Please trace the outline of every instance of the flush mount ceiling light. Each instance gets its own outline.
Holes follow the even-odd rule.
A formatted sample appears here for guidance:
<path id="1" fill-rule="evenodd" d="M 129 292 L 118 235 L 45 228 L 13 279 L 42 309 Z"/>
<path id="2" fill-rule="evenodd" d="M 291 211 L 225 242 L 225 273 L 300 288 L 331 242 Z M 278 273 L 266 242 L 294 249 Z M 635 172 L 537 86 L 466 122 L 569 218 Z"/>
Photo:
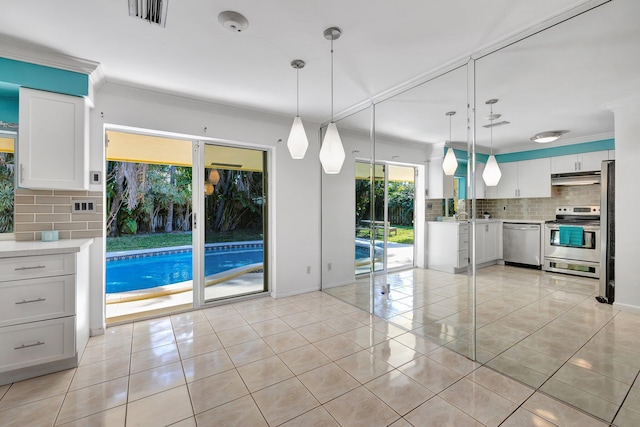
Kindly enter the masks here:
<path id="1" fill-rule="evenodd" d="M 458 163 L 453 149 L 450 145 L 444 159 L 442 167 L 445 175 L 454 175 L 458 165 Z M 449 143 L 451 143 L 451 122 L 452 116 L 457 113 L 454 111 L 450 111 L 444 114 L 449 117 Z"/>
<path id="2" fill-rule="evenodd" d="M 341 36 L 341 30 L 337 27 L 330 27 L 324 31 L 324 37 L 331 41 L 331 121 L 328 125 L 319 155 L 320 161 L 322 165 L 323 169 L 326 174 L 339 174 L 345 158 L 345 154 L 341 139 L 334 121 L 334 103 L 333 99 L 334 93 L 333 52 L 333 42 Z"/>
<path id="3" fill-rule="evenodd" d="M 296 116 L 294 119 L 287 143 L 290 154 L 293 159 L 303 159 L 308 147 L 308 140 L 303 124 L 299 115 L 299 70 L 305 66 L 305 62 L 301 60 L 294 60 L 290 63 L 292 68 L 296 69 Z"/>
<path id="4" fill-rule="evenodd" d="M 168 0 L 128 0 L 129 8 L 129 16 L 136 17 L 148 22 L 164 27 L 166 26 L 166 19 Z"/>
<path id="5" fill-rule="evenodd" d="M 493 121 L 494 117 L 493 110 L 493 104 L 497 103 L 499 99 L 491 99 L 485 102 L 490 105 L 491 111 L 490 117 L 488 116 L 492 123 L 487 126 L 490 130 L 490 155 L 485 166 L 482 176 L 484 181 L 487 186 L 496 186 L 501 178 L 501 172 L 495 157 L 492 152 L 492 147 Z"/>
<path id="6" fill-rule="evenodd" d="M 555 141 L 560 138 L 563 134 L 569 131 L 548 131 L 546 132 L 541 132 L 530 138 L 531 141 L 543 144 Z"/>
<path id="7" fill-rule="evenodd" d="M 232 32 L 238 33 L 243 31 L 248 28 L 249 24 L 248 20 L 241 14 L 237 12 L 233 11 L 224 11 L 219 14 L 218 19 L 219 22 L 223 27 Z"/>

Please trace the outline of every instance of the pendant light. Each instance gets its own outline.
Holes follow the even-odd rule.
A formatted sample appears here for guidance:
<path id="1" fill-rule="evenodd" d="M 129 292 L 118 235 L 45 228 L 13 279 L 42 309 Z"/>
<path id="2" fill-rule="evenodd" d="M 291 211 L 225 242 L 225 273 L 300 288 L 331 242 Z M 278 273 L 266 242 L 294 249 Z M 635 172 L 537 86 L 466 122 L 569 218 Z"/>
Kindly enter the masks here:
<path id="1" fill-rule="evenodd" d="M 287 144 L 290 154 L 293 159 L 303 159 L 308 147 L 308 141 L 306 133 L 304 129 L 303 124 L 299 115 L 299 70 L 305 66 L 305 62 L 299 59 L 291 61 L 291 67 L 296 69 L 296 79 L 297 83 L 296 88 L 296 116 L 294 119 L 293 124 L 288 139 Z"/>
<path id="2" fill-rule="evenodd" d="M 495 157 L 492 151 L 493 118 L 494 120 L 493 109 L 493 104 L 497 103 L 499 99 L 491 99 L 485 102 L 490 105 L 491 109 L 491 113 L 489 117 L 490 121 L 491 122 L 489 126 L 490 130 L 490 155 L 484 169 L 482 176 L 484 181 L 487 186 L 496 186 L 500 180 L 501 176 L 501 172 Z"/>
<path id="3" fill-rule="evenodd" d="M 445 175 L 454 175 L 456 170 L 457 170 L 458 164 L 453 148 L 450 145 L 445 156 L 442 167 Z M 457 113 L 454 111 L 450 111 L 445 114 L 449 117 L 449 144 L 451 144 L 451 122 L 452 116 Z"/>
<path id="4" fill-rule="evenodd" d="M 341 30 L 336 27 L 330 27 L 324 31 L 324 37 L 331 41 L 331 121 L 328 125 L 320 151 L 319 156 L 323 169 L 326 174 L 339 174 L 345 159 L 345 153 L 338 130 L 334 122 L 334 106 L 333 97 L 334 93 L 333 72 L 333 41 L 339 38 L 341 34 Z"/>

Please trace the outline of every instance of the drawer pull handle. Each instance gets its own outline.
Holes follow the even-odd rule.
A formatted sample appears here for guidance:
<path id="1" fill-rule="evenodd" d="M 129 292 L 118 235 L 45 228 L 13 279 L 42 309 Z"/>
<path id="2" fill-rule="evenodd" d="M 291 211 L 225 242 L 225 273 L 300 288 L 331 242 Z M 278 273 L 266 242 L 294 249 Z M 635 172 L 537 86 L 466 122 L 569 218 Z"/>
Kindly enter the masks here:
<path id="1" fill-rule="evenodd" d="M 31 303 L 38 302 L 46 301 L 46 298 L 36 298 L 38 299 L 28 300 L 24 300 L 17 302 L 15 302 L 16 305 L 25 304 Z"/>
<path id="2" fill-rule="evenodd" d="M 15 268 L 15 271 L 29 270 L 34 269 L 40 269 L 45 268 L 47 267 L 43 265 L 39 265 L 37 266 L 25 267 L 21 267 Z"/>
<path id="3" fill-rule="evenodd" d="M 45 342 L 41 342 L 39 341 L 33 344 L 24 344 L 18 347 L 14 347 L 14 350 L 19 350 L 32 347 L 43 345 L 45 344 Z"/>

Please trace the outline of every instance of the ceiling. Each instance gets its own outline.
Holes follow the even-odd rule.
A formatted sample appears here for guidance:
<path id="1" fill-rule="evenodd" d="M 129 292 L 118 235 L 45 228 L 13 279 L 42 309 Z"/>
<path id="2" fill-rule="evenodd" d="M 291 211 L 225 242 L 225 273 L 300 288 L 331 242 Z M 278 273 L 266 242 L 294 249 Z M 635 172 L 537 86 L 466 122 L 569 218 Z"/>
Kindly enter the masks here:
<path id="1" fill-rule="evenodd" d="M 335 41 L 335 112 L 341 117 L 354 106 L 378 100 L 428 78 L 502 42 L 558 21 L 558 16 L 568 16 L 606 2 L 598 8 L 476 61 L 478 120 L 483 121 L 485 99 L 500 98 L 494 109 L 513 124 L 494 129 L 493 148 L 505 151 L 530 144 L 528 137 L 543 130 L 568 129 L 567 139 L 577 141 L 591 135 L 613 133 L 613 117 L 601 105 L 640 92 L 639 73 L 640 31 L 633 17 L 640 16 L 640 1 L 627 0 L 494 0 L 482 2 L 463 0 L 408 0 L 389 2 L 322 0 L 246 0 L 240 3 L 227 0 L 169 0 L 165 29 L 129 16 L 127 0 L 33 0 L 3 0 L 0 22 L 0 44 L 32 44 L 52 52 L 99 62 L 107 82 L 126 84 L 289 117 L 295 115 L 296 75 L 289 62 L 300 58 L 308 63 L 300 72 L 300 114 L 304 120 L 318 123 L 330 120 L 330 42 L 323 37 L 323 30 L 331 26 L 342 27 L 342 37 Z M 377 105 L 376 129 L 388 136 L 416 142 L 441 142 L 449 138 L 449 123 L 444 113 L 453 109 L 452 140 L 466 140 L 466 71 L 465 66 Z M 249 28 L 241 33 L 232 33 L 218 24 L 218 13 L 233 9 L 247 16 Z M 356 114 L 341 121 L 338 125 L 368 132 L 370 114 Z M 477 132 L 479 145 L 488 146 L 490 138 L 485 130 Z"/>

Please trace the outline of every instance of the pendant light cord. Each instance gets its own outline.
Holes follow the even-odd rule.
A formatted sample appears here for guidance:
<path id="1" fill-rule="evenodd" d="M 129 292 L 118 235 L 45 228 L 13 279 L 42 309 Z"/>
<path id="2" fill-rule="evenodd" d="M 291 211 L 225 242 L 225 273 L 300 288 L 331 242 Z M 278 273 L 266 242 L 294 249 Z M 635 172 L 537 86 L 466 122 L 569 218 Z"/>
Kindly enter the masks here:
<path id="1" fill-rule="evenodd" d="M 452 120 L 452 115 L 449 115 L 450 121 L 449 131 L 450 135 L 449 142 L 449 147 L 451 147 L 451 142 L 452 128 L 452 124 L 451 126 Z"/>
<path id="2" fill-rule="evenodd" d="M 334 57 L 333 43 L 334 41 L 332 36 L 331 43 L 331 122 L 335 121 L 334 120 L 334 70 L 333 55 Z"/>
<path id="3" fill-rule="evenodd" d="M 490 111 L 490 120 L 491 124 L 490 131 L 490 154 L 493 155 L 492 150 L 492 143 L 493 135 L 492 137 L 493 131 L 493 104 L 491 104 Z"/>
<path id="4" fill-rule="evenodd" d="M 299 67 L 296 67 L 296 82 L 297 80 L 296 87 L 296 116 L 299 117 Z"/>

